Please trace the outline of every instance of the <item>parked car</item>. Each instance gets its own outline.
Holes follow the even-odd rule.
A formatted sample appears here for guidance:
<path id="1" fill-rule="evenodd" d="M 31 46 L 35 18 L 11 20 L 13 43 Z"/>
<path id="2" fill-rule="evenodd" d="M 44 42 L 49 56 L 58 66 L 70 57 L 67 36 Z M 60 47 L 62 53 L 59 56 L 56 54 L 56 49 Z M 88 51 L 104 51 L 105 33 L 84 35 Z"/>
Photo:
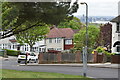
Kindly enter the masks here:
<path id="1" fill-rule="evenodd" d="M 18 54 L 18 60 L 17 58 L 19 64 L 21 61 L 25 61 L 26 59 L 26 55 L 27 57 L 27 63 L 32 62 L 33 62 L 37 63 L 38 59 L 38 55 L 37 57 L 33 52 L 20 52 L 19 56 Z"/>

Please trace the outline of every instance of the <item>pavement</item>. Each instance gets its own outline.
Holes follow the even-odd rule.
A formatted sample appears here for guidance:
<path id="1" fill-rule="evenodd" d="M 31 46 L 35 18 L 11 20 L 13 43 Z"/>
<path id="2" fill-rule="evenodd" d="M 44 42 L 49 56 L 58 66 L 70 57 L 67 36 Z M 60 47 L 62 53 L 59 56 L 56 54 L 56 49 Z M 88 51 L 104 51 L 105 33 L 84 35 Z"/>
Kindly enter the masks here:
<path id="1" fill-rule="evenodd" d="M 88 62 L 87 66 L 89 67 L 93 67 L 104 68 L 111 68 L 120 69 L 120 64 L 115 64 L 107 63 L 103 63 L 89 64 Z M 74 67 L 83 67 L 83 66 L 82 62 L 81 64 L 44 64 L 32 63 L 28 63 L 27 66 L 65 66 Z M 25 64 L 20 64 L 20 66 L 26 66 Z"/>
<path id="2" fill-rule="evenodd" d="M 74 67 L 83 67 L 83 66 L 82 62 L 81 64 L 79 63 L 71 63 L 67 64 L 69 63 L 65 64 L 44 64 L 32 63 L 28 63 L 27 66 L 65 66 Z M 116 64 L 106 63 L 88 63 L 87 66 L 90 67 L 94 67 L 98 68 L 96 67 L 101 68 L 109 68 L 120 69 L 120 64 Z M 4 58 L 0 57 L 0 59 L 7 60 L 12 59 L 16 59 L 16 57 L 10 56 L 8 58 Z M 26 66 L 25 64 L 18 64 L 21 66 Z"/>

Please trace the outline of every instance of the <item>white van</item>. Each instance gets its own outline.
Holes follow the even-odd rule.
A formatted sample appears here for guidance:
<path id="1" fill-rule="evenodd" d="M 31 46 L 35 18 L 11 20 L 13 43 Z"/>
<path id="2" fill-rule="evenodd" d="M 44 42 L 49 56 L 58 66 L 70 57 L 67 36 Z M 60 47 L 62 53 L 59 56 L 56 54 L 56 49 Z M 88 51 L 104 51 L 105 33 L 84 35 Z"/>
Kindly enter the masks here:
<path id="1" fill-rule="evenodd" d="M 25 61 L 26 59 L 26 54 L 27 56 L 27 62 L 30 63 L 28 62 L 33 62 L 37 63 L 38 59 L 38 55 L 37 57 L 33 52 L 20 52 L 19 56 L 18 54 L 18 59 L 17 60 L 19 64 L 21 61 Z"/>

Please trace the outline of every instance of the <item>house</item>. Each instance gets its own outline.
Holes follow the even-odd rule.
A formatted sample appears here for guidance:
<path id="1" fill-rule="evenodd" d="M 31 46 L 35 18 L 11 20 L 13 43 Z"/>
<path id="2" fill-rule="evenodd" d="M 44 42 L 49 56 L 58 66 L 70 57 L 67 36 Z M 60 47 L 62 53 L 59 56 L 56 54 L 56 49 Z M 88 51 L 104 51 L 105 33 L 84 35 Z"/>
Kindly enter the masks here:
<path id="1" fill-rule="evenodd" d="M 48 52 L 52 50 L 61 51 L 65 50 L 69 50 L 69 49 L 73 48 L 74 45 L 73 40 L 73 35 L 80 30 L 74 30 L 70 28 L 60 28 L 54 27 L 54 29 L 53 27 L 47 35 L 47 37 L 45 41 L 46 41 L 46 52 Z"/>
<path id="2" fill-rule="evenodd" d="M 120 54 L 120 1 L 118 4 L 119 8 L 118 6 L 118 13 L 119 15 L 115 18 L 112 20 L 111 21 L 113 26 L 112 27 L 112 53 Z"/>
<path id="3" fill-rule="evenodd" d="M 38 41 L 34 44 L 36 45 L 33 45 L 32 51 L 37 53 L 41 52 L 45 52 L 45 41 L 43 40 L 39 41 Z M 25 44 L 20 47 L 20 51 L 30 51 L 30 47 L 27 43 L 23 43 Z"/>
<path id="4" fill-rule="evenodd" d="M 17 43 L 13 36 L 12 37 L 3 39 L 0 40 L 0 49 L 6 49 L 17 50 Z"/>
<path id="5" fill-rule="evenodd" d="M 74 47 L 73 39 L 73 35 L 79 31 L 80 30 L 74 30 L 70 28 L 62 28 L 52 27 L 51 29 L 50 27 L 50 32 L 45 36 L 48 38 L 41 40 L 43 41 L 39 41 L 34 44 L 36 45 L 33 45 L 33 49 L 32 50 L 37 53 L 42 52 L 49 52 L 51 50 L 61 51 L 65 50 L 69 50 Z M 15 39 L 15 36 L 11 37 L 13 38 L 6 38 L 2 40 L 0 40 L 0 47 L 1 49 L 5 49 L 18 50 L 18 48 L 19 44 Z M 27 43 L 23 43 L 25 44 L 19 47 L 21 48 L 19 50 L 22 51 L 30 51 L 30 47 Z"/>
<path id="6" fill-rule="evenodd" d="M 14 50 L 18 50 L 19 43 L 16 41 L 15 36 L 11 36 L 13 37 L 2 39 L 0 41 L 0 49 L 7 49 Z M 45 40 L 41 40 L 43 41 L 39 41 L 34 44 L 36 45 L 33 45 L 33 51 L 37 53 L 41 52 L 45 52 Z M 20 47 L 20 51 L 30 51 L 30 46 L 26 43 Z"/>

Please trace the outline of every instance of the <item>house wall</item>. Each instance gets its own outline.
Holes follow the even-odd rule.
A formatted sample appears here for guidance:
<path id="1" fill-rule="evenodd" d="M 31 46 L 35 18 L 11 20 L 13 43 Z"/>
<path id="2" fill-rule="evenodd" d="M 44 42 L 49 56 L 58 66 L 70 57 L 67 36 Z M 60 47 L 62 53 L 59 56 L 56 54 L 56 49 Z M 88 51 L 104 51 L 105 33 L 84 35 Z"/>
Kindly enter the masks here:
<path id="1" fill-rule="evenodd" d="M 55 43 L 56 38 L 52 38 L 51 41 L 52 39 L 52 43 L 49 42 L 49 38 L 47 39 L 46 40 L 46 52 L 48 52 L 48 49 L 53 48 L 55 50 L 61 48 L 60 52 L 62 50 L 64 50 L 64 38 L 59 38 L 61 39 L 60 43 Z"/>
<path id="2" fill-rule="evenodd" d="M 72 45 L 66 45 L 64 46 L 64 50 L 68 50 L 74 47 L 73 43 Z"/>
<path id="3" fill-rule="evenodd" d="M 71 39 L 65 39 L 64 42 L 64 50 L 68 50 L 74 47 L 74 45 L 72 44 L 74 44 L 72 39 Z M 71 42 L 68 42 L 68 40 L 71 40 Z M 67 44 L 66 41 L 66 40 L 67 40 Z"/>
<path id="4" fill-rule="evenodd" d="M 116 23 L 112 23 L 112 53 L 119 53 L 117 52 L 116 51 L 116 47 L 113 47 L 114 43 L 118 41 L 120 41 L 120 33 L 116 33 L 116 28 L 117 24 Z"/>

